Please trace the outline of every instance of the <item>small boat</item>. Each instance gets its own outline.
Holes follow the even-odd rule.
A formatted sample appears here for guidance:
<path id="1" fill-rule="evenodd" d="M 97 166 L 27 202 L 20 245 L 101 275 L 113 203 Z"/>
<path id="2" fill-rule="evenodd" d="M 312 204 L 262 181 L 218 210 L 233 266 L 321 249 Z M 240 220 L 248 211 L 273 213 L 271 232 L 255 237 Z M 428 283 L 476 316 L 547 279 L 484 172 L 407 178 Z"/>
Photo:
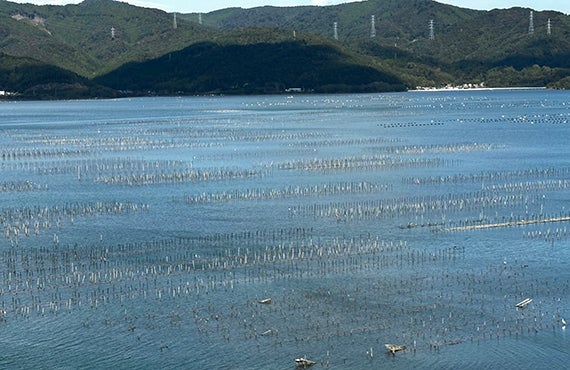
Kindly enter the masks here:
<path id="1" fill-rule="evenodd" d="M 297 367 L 305 367 L 303 368 L 309 367 L 315 364 L 315 362 L 310 360 L 302 357 L 300 358 L 295 359 L 295 364 L 296 362 Z"/>
<path id="2" fill-rule="evenodd" d="M 269 304 L 273 301 L 272 300 L 271 298 L 268 298 L 264 299 L 257 301 L 261 304 Z"/>
<path id="3" fill-rule="evenodd" d="M 385 346 L 394 356 L 396 352 L 404 350 L 407 348 L 405 345 L 399 345 L 389 344 L 385 344 Z"/>
<path id="4" fill-rule="evenodd" d="M 528 304 L 532 302 L 532 300 L 531 298 L 527 298 L 520 302 L 515 305 L 518 308 L 525 308 Z"/>

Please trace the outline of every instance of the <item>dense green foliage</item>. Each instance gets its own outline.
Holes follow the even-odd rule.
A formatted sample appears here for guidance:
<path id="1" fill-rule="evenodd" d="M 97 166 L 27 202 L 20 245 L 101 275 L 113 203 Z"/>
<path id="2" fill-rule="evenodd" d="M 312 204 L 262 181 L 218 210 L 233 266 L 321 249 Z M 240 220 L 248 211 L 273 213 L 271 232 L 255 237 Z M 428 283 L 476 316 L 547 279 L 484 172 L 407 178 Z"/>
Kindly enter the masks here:
<path id="1" fill-rule="evenodd" d="M 370 0 L 329 7 L 302 7 L 284 8 L 266 7 L 247 9 L 232 8 L 210 13 L 202 17 L 204 24 L 228 31 L 253 26 L 272 26 L 333 38 L 333 23 L 337 22 L 339 44 L 381 60 L 411 86 L 474 83 L 485 82 L 489 85 L 498 86 L 544 85 L 570 74 L 570 17 L 554 11 L 533 12 L 534 33 L 529 35 L 529 21 L 530 9 L 514 8 L 505 10 L 479 11 L 449 6 L 429 0 Z M 545 68 L 542 78 L 531 77 L 521 71 L 535 65 Z M 505 67 L 512 67 L 521 73 L 510 73 L 508 78 L 497 79 L 496 72 Z M 371 38 L 371 15 L 375 16 L 376 37 Z M 434 20 L 434 40 L 429 39 L 429 21 Z M 195 19 L 197 15 L 187 15 L 187 20 Z M 550 34 L 547 34 L 548 19 L 551 25 Z"/>
<path id="2" fill-rule="evenodd" d="M 12 57 L 0 54 L 0 90 L 18 94 L 8 97 L 20 99 L 59 99 L 82 98 L 111 97 L 118 95 L 111 89 L 103 87 L 74 73 L 55 66 L 46 64 L 29 59 Z"/>
<path id="3" fill-rule="evenodd" d="M 570 89 L 570 76 L 569 76 L 548 85 L 549 88 L 557 89 L 561 89 L 568 90 Z"/>
<path id="4" fill-rule="evenodd" d="M 245 45 L 221 45 L 208 42 L 193 45 L 181 51 L 172 53 L 149 62 L 128 64 L 109 74 L 95 80 L 100 83 L 118 89 L 128 86 L 130 90 L 141 91 L 154 90 L 165 94 L 180 93 L 190 94 L 201 93 L 275 93 L 282 92 L 289 88 L 299 88 L 303 90 L 320 92 L 329 91 L 355 92 L 360 91 L 398 91 L 406 89 L 404 85 L 398 78 L 381 72 L 371 67 L 349 62 L 343 53 L 329 46 L 308 44 L 296 41 L 276 43 L 260 43 Z"/>
<path id="5" fill-rule="evenodd" d="M 0 2 L 0 51 L 15 56 L 29 57 L 70 70 L 89 78 L 109 71 L 131 61 L 141 61 L 157 57 L 174 50 L 179 50 L 194 42 L 203 40 L 211 36 L 211 32 L 195 23 L 177 20 L 177 28 L 174 29 L 173 15 L 158 10 L 135 7 L 119 1 L 107 0 L 87 0 L 77 5 L 55 6 L 35 6 L 27 4 L 18 4 L 5 1 Z M 115 39 L 111 37 L 114 28 Z"/>
<path id="6" fill-rule="evenodd" d="M 91 80 L 122 91 L 165 93 L 199 93 L 210 92 L 243 93 L 281 92 L 290 87 L 300 87 L 308 91 L 389 91 L 418 86 L 441 86 L 451 84 L 484 83 L 488 86 L 549 86 L 564 88 L 570 75 L 570 17 L 553 11 L 533 12 L 535 33 L 529 33 L 529 9 L 515 8 L 504 10 L 480 11 L 455 7 L 428 0 L 371 0 L 332 6 L 229 8 L 205 14 L 170 14 L 159 10 L 132 6 L 124 2 L 109 0 L 86 0 L 79 4 L 63 6 L 38 6 L 0 1 L 0 52 L 15 58 L 9 60 L 4 56 L 0 62 L 0 91 L 13 89 L 28 94 L 32 86 L 63 87 L 83 86 L 71 90 L 94 96 L 104 93 Z M 433 20 L 434 40 L 429 37 L 429 20 Z M 375 18 L 375 37 L 371 37 L 371 15 Z M 333 25 L 338 24 L 338 39 L 333 38 Z M 547 34 L 548 20 L 551 32 Z"/>

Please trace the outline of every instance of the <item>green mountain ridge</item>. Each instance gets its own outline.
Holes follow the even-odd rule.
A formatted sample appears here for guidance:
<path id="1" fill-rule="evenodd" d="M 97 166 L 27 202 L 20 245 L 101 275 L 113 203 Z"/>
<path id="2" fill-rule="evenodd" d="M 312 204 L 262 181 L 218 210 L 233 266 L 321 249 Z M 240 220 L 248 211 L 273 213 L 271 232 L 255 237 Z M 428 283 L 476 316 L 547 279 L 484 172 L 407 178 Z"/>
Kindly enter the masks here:
<path id="1" fill-rule="evenodd" d="M 279 8 L 267 7 L 247 9 L 224 9 L 203 17 L 205 24 L 228 31 L 245 27 L 273 24 L 279 27 L 293 29 L 329 37 L 333 37 L 333 23 L 337 22 L 338 42 L 347 47 L 379 58 L 390 59 L 390 55 L 380 51 L 388 51 L 408 62 L 424 63 L 451 73 L 457 77 L 456 82 L 480 78 L 484 72 L 497 67 L 512 66 L 519 70 L 535 65 L 568 69 L 570 65 L 570 18 L 562 13 L 551 11 L 533 12 L 534 33 L 529 35 L 529 17 L 531 9 L 519 8 L 485 11 L 466 9 L 442 4 L 429 0 L 371 0 L 329 7 L 313 7 L 304 11 L 300 8 Z M 429 39 L 429 23 L 432 19 L 434 23 L 434 40 Z M 371 18 L 374 14 L 376 38 L 371 38 Z M 464 66 L 482 66 L 475 71 L 466 70 Z M 547 34 L 548 19 L 551 25 L 551 35 Z M 187 15 L 187 19 L 194 19 L 196 15 Z"/>
<path id="2" fill-rule="evenodd" d="M 529 9 L 519 8 L 485 11 L 460 8 L 428 0 L 371 0 L 332 6 L 229 8 L 205 14 L 174 14 L 111 0 L 86 0 L 77 5 L 55 6 L 39 6 L 0 1 L 0 53 L 15 59 L 0 58 L 0 74 L 9 75 L 20 57 L 22 65 L 29 65 L 31 60 L 37 61 L 34 74 L 39 85 L 49 86 L 49 69 L 38 65 L 53 66 L 72 72 L 66 80 L 80 79 L 79 84 L 103 96 L 115 96 L 111 89 L 138 93 L 276 93 L 290 87 L 302 87 L 307 91 L 389 91 L 420 86 L 443 86 L 447 84 L 484 83 L 488 86 L 550 86 L 564 88 L 570 71 L 570 17 L 554 11 L 533 12 L 534 33 L 529 33 Z M 19 75 L 12 72 L 10 85 L 7 77 L 0 76 L 0 90 L 8 90 L 12 85 L 31 92 L 29 82 L 13 80 Z M 432 19 L 434 39 L 430 39 L 429 23 Z M 333 37 L 333 25 L 336 21 L 338 38 Z M 372 38 L 372 15 L 376 21 Z M 551 25 L 547 35 L 547 22 Z"/>
<path id="3" fill-rule="evenodd" d="M 193 42 L 203 40 L 211 35 L 206 28 L 180 20 L 181 26 L 174 30 L 172 15 L 159 10 L 135 7 L 118 1 L 108 0 L 87 0 L 77 5 L 55 6 L 38 6 L 12 3 L 7 1 L 0 2 L 0 15 L 2 22 L 0 29 L 0 51 L 13 56 L 30 57 L 71 70 L 85 77 L 90 78 L 107 72 L 131 61 L 141 61 L 157 57 L 174 50 L 181 49 Z"/>

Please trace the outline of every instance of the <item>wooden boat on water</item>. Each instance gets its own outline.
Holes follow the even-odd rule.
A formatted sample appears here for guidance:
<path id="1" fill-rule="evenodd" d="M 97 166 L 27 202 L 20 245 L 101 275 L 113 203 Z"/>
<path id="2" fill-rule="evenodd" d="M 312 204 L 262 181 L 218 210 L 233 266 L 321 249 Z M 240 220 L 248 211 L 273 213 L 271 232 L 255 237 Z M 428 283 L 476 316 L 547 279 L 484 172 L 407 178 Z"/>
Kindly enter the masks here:
<path id="1" fill-rule="evenodd" d="M 525 308 L 528 304 L 532 302 L 532 300 L 531 298 L 527 298 L 520 302 L 515 305 L 518 308 Z"/>
<path id="2" fill-rule="evenodd" d="M 257 301 L 261 304 L 269 304 L 273 301 L 272 300 L 271 298 L 268 298 L 264 299 Z"/>
<path id="3" fill-rule="evenodd" d="M 405 345 L 399 345 L 389 344 L 385 344 L 385 346 L 394 356 L 396 352 L 404 350 L 407 348 Z"/>
<path id="4" fill-rule="evenodd" d="M 309 367 L 315 364 L 315 362 L 310 360 L 306 358 L 301 357 L 301 358 L 294 359 L 297 367 L 302 367 L 304 368 Z"/>

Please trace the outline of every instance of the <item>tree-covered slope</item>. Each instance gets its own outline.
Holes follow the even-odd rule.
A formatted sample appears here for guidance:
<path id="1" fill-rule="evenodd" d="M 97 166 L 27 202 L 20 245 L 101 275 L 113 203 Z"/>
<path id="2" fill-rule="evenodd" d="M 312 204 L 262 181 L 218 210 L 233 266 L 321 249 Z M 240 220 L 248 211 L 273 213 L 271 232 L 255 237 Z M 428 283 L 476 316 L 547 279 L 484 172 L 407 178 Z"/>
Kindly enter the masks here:
<path id="1" fill-rule="evenodd" d="M 479 11 L 451 6 L 428 0 L 370 0 L 326 7 L 296 7 L 290 8 L 264 7 L 247 9 L 231 8 L 202 15 L 203 24 L 229 32 L 245 27 L 273 25 L 280 28 L 316 34 L 333 39 L 333 24 L 337 23 L 338 44 L 374 57 L 391 65 L 411 84 L 415 81 L 437 84 L 445 82 L 456 83 L 493 79 L 496 74 L 487 72 L 504 67 L 512 67 L 518 70 L 537 66 L 557 69 L 555 73 L 546 73 L 540 83 L 547 83 L 570 71 L 570 17 L 558 12 L 550 11 L 533 12 L 534 33 L 529 33 L 531 9 L 524 8 L 498 9 L 490 11 Z M 518 85 L 527 83 L 534 84 L 540 82 L 524 78 L 522 72 L 513 84 Z M 197 14 L 185 15 L 189 21 L 197 19 Z M 430 38 L 430 24 L 433 20 L 433 39 Z M 374 37 L 372 37 L 372 16 L 374 16 Z M 551 25 L 550 34 L 546 34 L 549 19 Z M 490 85 L 500 82 L 494 79 Z"/>
<path id="2" fill-rule="evenodd" d="M 288 41 L 275 43 L 260 43 L 241 45 L 231 44 L 227 45 L 209 42 L 195 44 L 179 52 L 174 52 L 151 61 L 139 63 L 131 63 L 95 80 L 99 83 L 120 90 L 145 91 L 151 90 L 161 93 L 269 93 L 282 92 L 292 88 L 304 91 L 329 92 L 398 91 L 406 89 L 404 83 L 397 77 L 360 63 L 341 51 L 329 45 L 310 44 L 300 41 Z"/>
<path id="3" fill-rule="evenodd" d="M 52 65 L 46 64 L 27 58 L 14 57 L 0 54 L 0 90 L 6 92 L 8 97 L 22 99 L 58 99 L 81 98 L 110 97 L 117 96 L 116 92 L 111 89 L 103 87 L 89 80 L 74 73 Z"/>
<path id="4" fill-rule="evenodd" d="M 174 27 L 174 15 L 159 10 L 136 7 L 122 2 L 110 0 L 86 0 L 78 5 L 54 6 L 37 6 L 26 4 L 18 4 L 5 1 L 0 2 L 0 52 L 15 56 L 28 57 L 71 70 L 86 77 L 92 77 L 109 71 L 131 61 L 139 61 L 155 58 L 168 52 L 181 49 L 194 42 L 210 37 L 213 32 L 197 24 L 178 19 Z"/>
<path id="5" fill-rule="evenodd" d="M 355 40 L 369 37 L 371 32 L 371 15 L 375 16 L 376 33 L 378 38 L 389 38 L 407 40 L 428 36 L 428 20 L 438 18 L 441 27 L 452 27 L 464 20 L 472 18 L 483 12 L 446 5 L 429 0 L 369 0 L 333 6 L 277 7 L 270 6 L 244 9 L 238 8 L 229 8 L 202 15 L 203 24 L 222 30 L 230 30 L 248 27 L 273 27 L 296 30 L 329 37 L 333 37 L 333 23 L 337 23 L 339 40 Z M 196 21 L 197 14 L 189 14 L 184 17 L 190 21 Z"/>

